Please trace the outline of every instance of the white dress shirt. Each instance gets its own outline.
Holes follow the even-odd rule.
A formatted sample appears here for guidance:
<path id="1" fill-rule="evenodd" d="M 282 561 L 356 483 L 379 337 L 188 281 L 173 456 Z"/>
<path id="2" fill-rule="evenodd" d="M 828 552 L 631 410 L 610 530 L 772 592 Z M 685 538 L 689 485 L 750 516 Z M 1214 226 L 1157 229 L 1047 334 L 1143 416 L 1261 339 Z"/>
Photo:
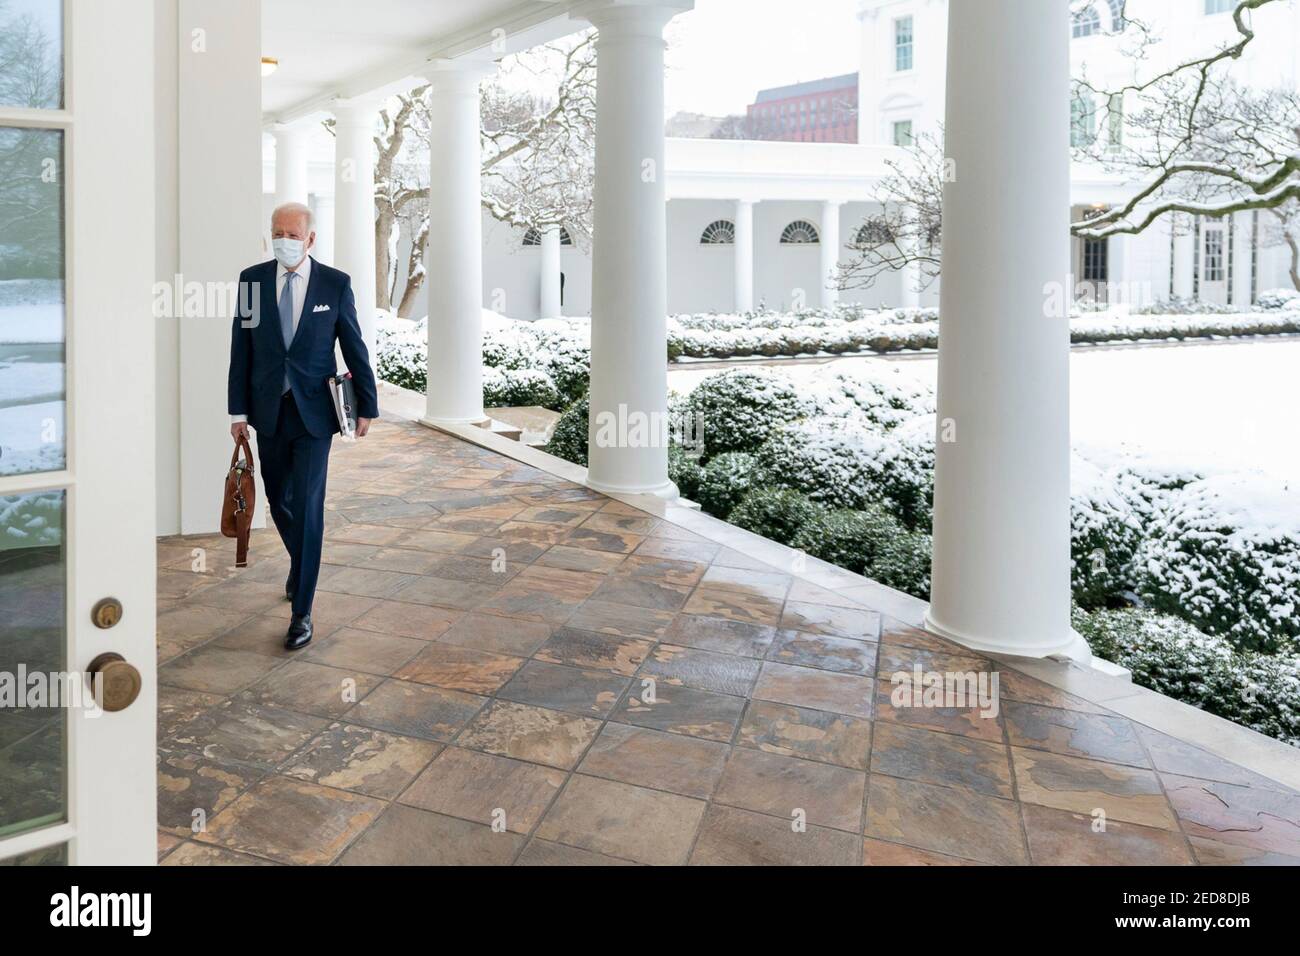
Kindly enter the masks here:
<path id="1" fill-rule="evenodd" d="M 295 269 L 296 277 L 293 281 L 292 294 L 292 325 L 295 335 L 300 322 L 305 303 L 306 291 L 310 276 L 312 264 L 312 258 L 308 254 Z M 278 306 L 289 271 L 282 263 L 277 262 L 275 295 L 277 323 L 278 324 Z M 247 421 L 246 415 L 231 415 L 232 424 Z"/>

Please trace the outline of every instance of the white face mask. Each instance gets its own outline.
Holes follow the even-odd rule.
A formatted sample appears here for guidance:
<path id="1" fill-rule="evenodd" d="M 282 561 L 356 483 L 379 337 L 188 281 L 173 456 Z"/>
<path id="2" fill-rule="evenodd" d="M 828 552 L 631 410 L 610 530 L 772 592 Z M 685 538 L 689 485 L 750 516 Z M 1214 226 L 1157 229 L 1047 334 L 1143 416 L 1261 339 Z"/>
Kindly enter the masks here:
<path id="1" fill-rule="evenodd" d="M 274 257 L 288 269 L 298 265 L 304 259 L 305 245 L 304 240 L 283 237 L 273 239 L 272 246 Z"/>

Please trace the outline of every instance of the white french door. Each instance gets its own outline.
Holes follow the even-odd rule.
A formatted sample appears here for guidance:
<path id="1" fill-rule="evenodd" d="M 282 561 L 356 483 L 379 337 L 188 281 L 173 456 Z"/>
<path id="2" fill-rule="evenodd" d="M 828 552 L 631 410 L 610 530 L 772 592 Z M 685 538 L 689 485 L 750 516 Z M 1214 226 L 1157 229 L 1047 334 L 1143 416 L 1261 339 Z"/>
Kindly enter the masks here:
<path id="1" fill-rule="evenodd" d="M 1199 301 L 1225 305 L 1228 300 L 1229 247 L 1228 226 L 1232 219 L 1210 219 L 1202 218 L 1201 223 L 1200 270 L 1199 277 Z"/>
<path id="2" fill-rule="evenodd" d="M 144 864 L 155 859 L 155 778 L 154 321 L 150 313 L 154 257 L 154 10 L 152 0 L 3 0 L 0 4 L 0 862 L 11 863 Z M 92 661 L 108 676 L 110 706 L 135 698 L 121 710 L 108 712 L 83 693 Z"/>

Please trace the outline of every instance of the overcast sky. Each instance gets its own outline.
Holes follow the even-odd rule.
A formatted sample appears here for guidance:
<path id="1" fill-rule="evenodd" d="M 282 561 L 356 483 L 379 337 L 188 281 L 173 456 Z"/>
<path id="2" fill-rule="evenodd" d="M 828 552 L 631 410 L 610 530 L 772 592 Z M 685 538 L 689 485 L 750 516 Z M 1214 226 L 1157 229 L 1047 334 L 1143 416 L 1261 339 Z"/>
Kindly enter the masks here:
<path id="1" fill-rule="evenodd" d="M 666 114 L 683 110 L 714 115 L 743 112 L 759 89 L 852 72 L 858 70 L 859 32 L 856 16 L 857 0 L 695 0 L 694 11 L 677 16 L 666 32 L 669 45 L 666 85 Z"/>

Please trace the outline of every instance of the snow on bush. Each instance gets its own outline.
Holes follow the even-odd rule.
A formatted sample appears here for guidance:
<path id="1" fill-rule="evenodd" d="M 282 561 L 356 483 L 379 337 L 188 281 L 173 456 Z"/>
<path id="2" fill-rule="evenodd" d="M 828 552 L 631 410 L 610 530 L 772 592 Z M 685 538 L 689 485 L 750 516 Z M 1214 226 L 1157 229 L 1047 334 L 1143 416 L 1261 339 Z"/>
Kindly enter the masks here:
<path id="1" fill-rule="evenodd" d="M 904 444 L 863 419 L 818 416 L 777 429 L 757 452 L 757 466 L 782 484 L 807 494 L 813 500 L 832 507 L 857 508 L 879 503 L 910 527 L 928 515 L 932 492 L 933 475 Z"/>
<path id="2" fill-rule="evenodd" d="M 529 368 L 496 368 L 488 366 L 483 369 L 483 400 L 485 408 L 497 408 L 527 406 L 540 406 L 553 409 L 561 404 L 560 394 L 552 377 L 541 370 Z"/>
<path id="3" fill-rule="evenodd" d="M 1300 291 L 1292 288 L 1274 288 L 1259 293 L 1256 300 L 1258 307 L 1262 309 L 1300 309 Z"/>
<path id="4" fill-rule="evenodd" d="M 818 410 L 817 401 L 804 393 L 785 374 L 762 368 L 736 368 L 711 375 L 699 383 L 686 401 L 686 412 L 700 423 L 703 433 L 703 452 L 707 458 L 728 451 L 756 451 L 779 426 L 796 421 Z"/>
<path id="5" fill-rule="evenodd" d="M 1072 626 L 1086 639 L 1094 655 L 1129 668 L 1136 683 L 1295 746 L 1300 745 L 1300 658 L 1294 654 L 1267 655 L 1237 651 L 1226 638 L 1205 634 L 1184 620 L 1145 609 L 1102 610 L 1089 613 L 1077 607 L 1072 615 Z"/>
<path id="6" fill-rule="evenodd" d="M 563 412 L 557 422 L 548 443 L 544 448 L 546 452 L 562 459 L 586 467 L 588 463 L 589 413 L 589 396 L 583 395 Z"/>
<path id="7" fill-rule="evenodd" d="M 868 421 L 883 430 L 891 430 L 904 423 L 925 415 L 932 416 L 936 413 L 933 390 L 908 377 L 896 364 L 858 364 L 854 369 L 837 372 L 831 376 L 826 388 L 847 398 Z"/>
<path id="8" fill-rule="evenodd" d="M 1143 593 L 1155 607 L 1180 615 L 1207 633 L 1226 636 L 1237 648 L 1267 651 L 1296 648 L 1300 632 L 1300 501 L 1285 483 L 1252 473 L 1229 473 L 1194 481 L 1171 493 L 1167 505 L 1158 511 L 1135 557 Z"/>
<path id="9" fill-rule="evenodd" d="M 0 497 L 0 551 L 41 547 L 56 547 L 63 543 L 63 497 L 61 492 L 40 493 Z"/>
<path id="10" fill-rule="evenodd" d="M 698 480 L 696 500 L 707 513 L 725 520 L 735 507 L 756 484 L 760 483 L 761 471 L 757 468 L 754 455 L 744 452 L 725 452 L 710 459 Z"/>
<path id="11" fill-rule="evenodd" d="M 1115 474 L 1103 470 L 1076 455 L 1071 461 L 1071 585 L 1075 600 L 1085 608 L 1103 607 L 1122 592 L 1135 590 L 1133 559 L 1141 540 L 1143 527 L 1129 501 L 1118 487 Z"/>

